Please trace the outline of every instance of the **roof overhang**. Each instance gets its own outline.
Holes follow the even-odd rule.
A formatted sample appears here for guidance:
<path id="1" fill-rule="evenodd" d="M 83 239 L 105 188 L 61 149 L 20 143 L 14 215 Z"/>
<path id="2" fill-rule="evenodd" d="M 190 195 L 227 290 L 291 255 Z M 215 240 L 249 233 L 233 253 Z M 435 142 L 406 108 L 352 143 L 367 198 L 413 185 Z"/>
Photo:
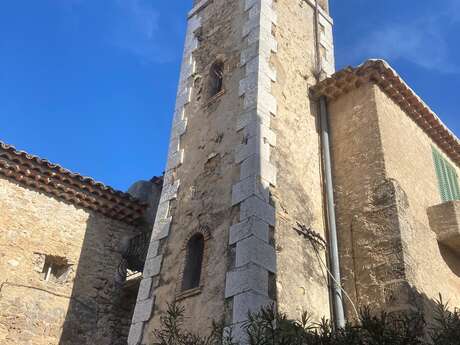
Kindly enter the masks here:
<path id="1" fill-rule="evenodd" d="M 129 224 L 133 224 L 142 217 L 147 207 L 147 205 L 128 194 L 114 189 L 89 177 L 85 177 L 41 158 L 16 149 L 12 146 L 6 144 L 0 141 L 0 175 L 13 179 L 26 186 L 45 192 L 65 201 L 81 207 L 101 213 L 110 218 L 118 220 Z"/>
<path id="2" fill-rule="evenodd" d="M 325 97 L 329 100 L 334 100 L 367 83 L 373 83 L 379 86 L 382 91 L 390 98 L 401 107 L 404 112 L 418 124 L 427 134 L 456 164 L 460 166 L 460 142 L 458 138 L 407 84 L 387 62 L 383 60 L 370 60 L 355 68 L 349 67 L 339 71 L 311 88 L 312 95 L 316 98 Z"/>

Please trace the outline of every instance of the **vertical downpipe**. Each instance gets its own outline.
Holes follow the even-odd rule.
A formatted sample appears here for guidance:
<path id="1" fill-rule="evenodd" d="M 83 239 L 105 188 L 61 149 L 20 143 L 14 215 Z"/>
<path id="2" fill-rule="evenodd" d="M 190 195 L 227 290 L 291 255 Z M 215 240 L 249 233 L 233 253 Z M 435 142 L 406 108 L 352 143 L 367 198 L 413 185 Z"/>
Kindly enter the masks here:
<path id="1" fill-rule="evenodd" d="M 321 97 L 319 101 L 321 136 L 321 148 L 322 162 L 324 171 L 327 211 L 327 221 L 329 237 L 329 253 L 330 269 L 332 273 L 331 292 L 334 322 L 336 328 L 341 328 L 345 327 L 345 318 L 343 305 L 341 281 L 340 266 L 336 220 L 334 194 L 333 190 L 332 169 L 330 149 L 329 127 L 327 101 L 325 97 Z M 319 18 L 320 17 L 318 0 L 315 0 L 315 49 L 316 67 L 315 76 L 319 84 L 323 73 L 322 60 L 320 47 Z"/>
<path id="2" fill-rule="evenodd" d="M 322 96 L 319 101 L 320 103 L 320 119 L 321 133 L 322 153 L 324 172 L 326 196 L 329 237 L 329 252 L 330 266 L 333 278 L 332 285 L 332 290 L 334 317 L 336 329 L 345 327 L 345 320 L 343 304 L 340 268 L 337 230 L 336 223 L 335 204 L 333 187 L 332 170 L 330 148 L 329 125 L 327 104 L 326 97 Z"/>

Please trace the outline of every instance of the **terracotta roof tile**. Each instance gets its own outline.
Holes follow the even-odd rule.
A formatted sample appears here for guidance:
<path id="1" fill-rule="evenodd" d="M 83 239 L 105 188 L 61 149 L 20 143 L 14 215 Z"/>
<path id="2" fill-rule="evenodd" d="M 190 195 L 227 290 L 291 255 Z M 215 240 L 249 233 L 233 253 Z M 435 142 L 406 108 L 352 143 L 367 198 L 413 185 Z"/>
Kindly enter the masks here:
<path id="1" fill-rule="evenodd" d="M 333 100 L 357 88 L 366 83 L 370 82 L 374 83 L 405 111 L 408 116 L 412 118 L 455 163 L 460 166 L 460 142 L 457 137 L 408 85 L 386 61 L 382 60 L 370 60 L 355 68 L 349 67 L 339 71 L 330 77 L 322 81 L 311 89 L 313 96 L 318 98 L 324 95 L 328 100 Z"/>
<path id="2" fill-rule="evenodd" d="M 113 188 L 95 180 L 70 171 L 54 163 L 23 151 L 16 150 L 15 147 L 6 144 L 0 141 L 0 175 L 13 179 L 23 184 L 48 193 L 66 201 L 85 208 L 99 212 L 111 218 L 122 221 L 126 223 L 134 223 L 142 216 L 148 206 L 128 194 L 114 189 Z"/>

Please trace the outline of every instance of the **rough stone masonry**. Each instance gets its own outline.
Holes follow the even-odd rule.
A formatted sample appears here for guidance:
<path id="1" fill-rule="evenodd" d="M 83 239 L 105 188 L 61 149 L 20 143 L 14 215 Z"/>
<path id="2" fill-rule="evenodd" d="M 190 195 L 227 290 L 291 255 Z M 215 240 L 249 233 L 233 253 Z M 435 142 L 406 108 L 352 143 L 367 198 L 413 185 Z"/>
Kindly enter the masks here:
<path id="1" fill-rule="evenodd" d="M 460 305 L 460 141 L 384 60 L 373 60 L 335 72 L 332 26 L 327 0 L 197 0 L 188 14 L 187 33 L 164 177 L 136 183 L 126 194 L 0 142 L 0 344 L 95 345 L 150 345 L 169 303 L 178 302 L 186 309 L 187 328 L 205 335 L 213 321 L 223 321 L 237 339 L 245 339 L 241 327 L 249 312 L 271 304 L 294 320 L 308 310 L 315 320 L 325 317 L 333 318 L 330 286 L 341 284 L 346 317 L 356 318 L 355 310 L 368 305 L 393 313 L 424 311 L 428 320 L 439 292 L 455 307 Z M 326 243 L 330 239 L 333 219 L 327 201 L 335 207 L 341 279 L 333 285 L 329 271 L 330 246 L 319 246 L 309 234 Z M 328 133 L 332 163 L 331 174 L 326 174 L 323 153 L 326 146 L 324 131 Z M 319 100 L 328 104 L 323 114 L 329 123 L 320 123 Z M 333 193 L 325 193 L 325 179 L 332 174 Z"/>

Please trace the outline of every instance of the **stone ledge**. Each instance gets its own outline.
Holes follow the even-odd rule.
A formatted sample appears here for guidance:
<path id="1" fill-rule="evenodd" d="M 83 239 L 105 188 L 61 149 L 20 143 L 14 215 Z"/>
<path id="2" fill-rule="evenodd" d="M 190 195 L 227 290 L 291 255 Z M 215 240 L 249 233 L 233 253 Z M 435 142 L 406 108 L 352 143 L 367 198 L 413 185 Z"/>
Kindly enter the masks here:
<path id="1" fill-rule="evenodd" d="M 427 211 L 431 229 L 436 233 L 438 242 L 450 248 L 460 254 L 460 201 L 452 201 L 431 207 Z"/>

